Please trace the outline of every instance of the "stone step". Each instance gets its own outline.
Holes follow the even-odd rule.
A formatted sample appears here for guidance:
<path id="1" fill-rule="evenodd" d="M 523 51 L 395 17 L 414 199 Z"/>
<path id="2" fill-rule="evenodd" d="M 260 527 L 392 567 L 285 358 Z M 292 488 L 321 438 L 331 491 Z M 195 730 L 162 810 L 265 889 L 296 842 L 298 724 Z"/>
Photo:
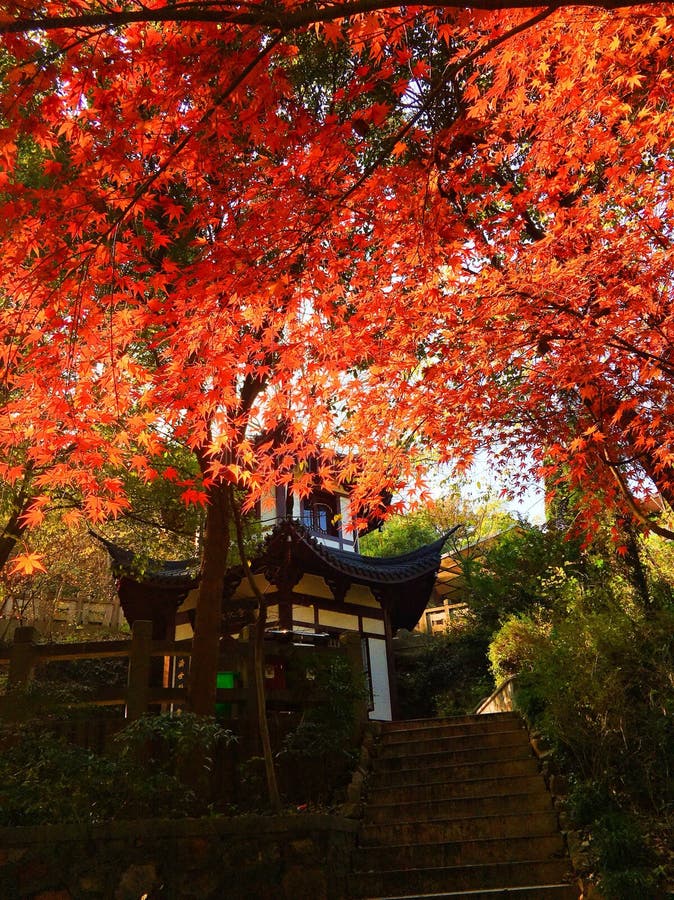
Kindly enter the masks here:
<path id="1" fill-rule="evenodd" d="M 495 764 L 493 760 L 480 760 L 476 761 L 447 763 L 446 758 L 443 762 L 422 767 L 416 766 L 405 768 L 382 769 L 371 773 L 369 780 L 369 787 L 376 789 L 396 788 L 419 784 L 431 784 L 483 779 L 489 777 L 500 777 L 505 779 L 525 775 L 532 776 L 538 774 L 538 762 L 532 754 L 526 756 L 522 755 L 509 760 L 502 760 Z"/>
<path id="2" fill-rule="evenodd" d="M 558 828 L 555 813 L 551 810 L 524 815 L 520 814 L 481 816 L 448 820 L 438 820 L 423 822 L 397 822 L 385 824 L 362 824 L 360 840 L 361 846 L 439 843 L 485 839 L 498 839 L 530 836 L 544 836 L 557 833 Z"/>
<path id="3" fill-rule="evenodd" d="M 374 787 L 374 780 L 368 783 L 368 805 L 373 806 L 397 803 L 417 802 L 468 797 L 474 798 L 527 793 L 544 790 L 544 782 L 542 776 L 537 772 L 533 774 L 517 775 L 509 777 L 492 777 L 456 780 L 452 778 L 446 782 L 426 783 L 416 783 L 401 787 Z"/>
<path id="4" fill-rule="evenodd" d="M 421 893 L 405 894 L 397 893 L 383 897 L 371 897 L 367 900 L 578 900 L 581 891 L 574 885 L 565 883 L 556 884 L 490 889 L 483 890 L 433 893 Z"/>
<path id="5" fill-rule="evenodd" d="M 469 721 L 457 722 L 451 719 L 435 720 L 422 720 L 425 724 L 415 728 L 406 729 L 386 730 L 382 731 L 381 740 L 382 747 L 402 742 L 440 737 L 452 737 L 461 735 L 478 734 L 486 732 L 492 733 L 518 729 L 523 729 L 522 720 L 512 716 L 496 714 L 492 716 L 479 716 Z"/>
<path id="6" fill-rule="evenodd" d="M 416 757 L 433 753 L 444 753 L 448 754 L 468 750 L 512 746 L 529 747 L 529 739 L 528 734 L 524 728 L 499 731 L 480 731 L 473 733 L 434 737 L 425 737 L 421 739 L 411 739 L 384 744 L 381 748 L 378 758 L 385 759 L 400 757 Z"/>
<path id="7" fill-rule="evenodd" d="M 517 714 L 508 714 L 384 724 L 380 748 L 367 783 L 368 806 L 360 832 L 360 845 L 353 855 L 349 897 L 394 900 L 461 898 L 468 900 L 492 900 L 509 897 L 516 900 L 577 900 L 580 891 L 569 882 L 569 865 L 551 801 L 529 742 L 528 735 Z"/>
<path id="8" fill-rule="evenodd" d="M 548 793 L 541 789 L 536 792 L 524 794 L 502 795 L 478 798 L 461 798 L 439 799 L 414 802 L 373 805 L 370 801 L 366 811 L 366 820 L 368 824 L 399 822 L 422 822 L 435 820 L 518 813 L 521 815 L 552 810 L 552 800 Z"/>
<path id="9" fill-rule="evenodd" d="M 474 840 L 470 841 L 370 847 L 354 850 L 353 863 L 354 871 L 380 871 L 401 869 L 443 867 L 476 864 L 486 861 L 495 862 L 506 862 L 519 859 L 540 860 L 563 857 L 565 852 L 564 844 L 560 833 L 536 837 L 529 835 L 515 838 Z"/>
<path id="10" fill-rule="evenodd" d="M 423 728 L 441 725 L 452 725 L 477 724 L 487 721 L 494 723 L 507 720 L 520 723 L 522 718 L 516 713 L 508 712 L 483 715 L 473 715 L 433 718 L 426 718 L 382 723 L 382 735 L 386 735 Z"/>
<path id="11" fill-rule="evenodd" d="M 467 891 L 494 887 L 503 888 L 563 883 L 570 875 L 567 861 L 563 859 L 540 861 L 525 860 L 428 869 L 394 870 L 382 872 L 355 873 L 349 879 L 349 887 L 352 898 L 361 898 L 395 893 L 410 894 L 414 892 Z"/>
<path id="12" fill-rule="evenodd" d="M 413 769 L 450 764 L 488 762 L 493 766 L 501 762 L 533 756 L 533 752 L 528 744 L 517 741 L 516 743 L 493 746 L 478 746 L 471 748 L 456 750 L 450 753 L 442 750 L 401 756 L 384 756 L 376 757 L 373 761 L 373 772 Z"/>

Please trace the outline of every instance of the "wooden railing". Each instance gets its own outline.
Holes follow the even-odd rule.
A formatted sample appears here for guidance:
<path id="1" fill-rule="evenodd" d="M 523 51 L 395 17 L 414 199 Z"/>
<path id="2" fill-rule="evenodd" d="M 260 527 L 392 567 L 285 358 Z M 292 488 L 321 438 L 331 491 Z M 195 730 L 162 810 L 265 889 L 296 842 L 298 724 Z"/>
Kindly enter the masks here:
<path id="1" fill-rule="evenodd" d="M 446 599 L 442 606 L 427 608 L 424 613 L 422 630 L 425 630 L 429 634 L 444 634 L 454 626 L 461 625 L 466 618 L 468 608 L 465 603 L 458 603 L 450 604 Z"/>
<path id="2" fill-rule="evenodd" d="M 514 711 L 514 696 L 516 676 L 511 676 L 502 683 L 490 696 L 486 698 L 479 704 L 475 710 L 475 714 L 485 714 Z"/>
<path id="3" fill-rule="evenodd" d="M 152 622 L 135 621 L 130 639 L 119 641 L 92 641 L 75 644 L 40 644 L 36 642 L 36 631 L 31 627 L 17 628 L 9 651 L 0 652 L 0 664 L 8 664 L 8 694 L 0 699 L 0 713 L 13 702 L 13 689 L 27 685 L 33 678 L 37 669 L 51 662 L 93 659 L 127 658 L 127 684 L 102 687 L 83 698 L 80 705 L 90 707 L 123 706 L 125 721 L 135 720 L 151 709 L 169 709 L 186 705 L 188 675 L 180 676 L 180 668 L 187 670 L 192 651 L 192 639 L 177 641 L 152 640 Z M 241 720 L 243 730 L 254 730 L 257 704 L 253 672 L 253 642 L 229 640 L 220 661 L 220 671 L 232 673 L 233 687 L 218 688 L 216 703 L 229 705 L 231 717 Z M 291 685 L 286 678 L 286 662 L 298 650 L 291 645 L 268 641 L 265 645 L 267 706 L 269 710 L 300 711 L 307 702 L 307 683 Z M 339 647 L 312 647 L 299 650 L 302 655 L 338 655 L 347 658 L 355 677 L 363 679 L 363 670 L 359 636 L 355 634 L 342 635 Z"/>

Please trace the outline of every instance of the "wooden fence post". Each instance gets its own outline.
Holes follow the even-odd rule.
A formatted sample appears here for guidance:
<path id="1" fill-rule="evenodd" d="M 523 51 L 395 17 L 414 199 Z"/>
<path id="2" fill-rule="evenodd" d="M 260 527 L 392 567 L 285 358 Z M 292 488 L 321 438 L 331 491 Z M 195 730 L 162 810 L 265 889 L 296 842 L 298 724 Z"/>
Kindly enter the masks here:
<path id="1" fill-rule="evenodd" d="M 37 656 L 35 646 L 36 628 L 26 626 L 17 628 L 14 633 L 13 642 L 10 649 L 8 684 L 10 688 L 25 685 L 32 679 Z"/>
<path id="2" fill-rule="evenodd" d="M 137 620 L 133 625 L 131 647 L 129 661 L 126 712 L 126 716 L 129 721 L 133 721 L 139 718 L 147 711 L 149 699 L 149 688 L 151 661 L 152 637 L 152 622 L 147 620 Z"/>
<path id="3" fill-rule="evenodd" d="M 366 691 L 366 684 L 362 653 L 362 640 L 359 634 L 352 632 L 344 632 L 339 639 L 340 645 L 344 649 L 346 657 L 351 669 L 354 684 L 362 689 L 363 693 L 354 703 L 354 721 L 353 734 L 355 742 L 359 742 L 362 736 L 364 726 L 368 719 L 368 710 L 369 706 Z"/>
<path id="4" fill-rule="evenodd" d="M 245 633 L 247 644 L 246 648 L 247 652 L 242 667 L 242 675 L 244 675 L 246 725 L 245 729 L 246 743 L 246 754 L 250 756 L 261 755 L 257 690 L 255 671 L 255 641 L 254 626 L 248 626 Z"/>

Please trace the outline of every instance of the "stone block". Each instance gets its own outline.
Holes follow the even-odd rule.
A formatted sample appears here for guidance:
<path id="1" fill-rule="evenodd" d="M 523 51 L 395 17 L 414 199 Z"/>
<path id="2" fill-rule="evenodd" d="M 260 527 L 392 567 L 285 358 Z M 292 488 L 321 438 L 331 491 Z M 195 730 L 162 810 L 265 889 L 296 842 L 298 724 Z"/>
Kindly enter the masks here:
<path id="1" fill-rule="evenodd" d="M 47 888 L 55 880 L 49 866 L 46 861 L 39 859 L 27 859 L 18 869 L 18 878 L 20 887 L 22 894 L 33 892 Z"/>
<path id="2" fill-rule="evenodd" d="M 278 862 L 281 858 L 281 849 L 279 843 L 276 841 L 266 841 L 258 846 L 257 859 L 259 863 L 269 863 Z"/>
<path id="3" fill-rule="evenodd" d="M 115 900 L 137 900 L 145 894 L 149 894 L 157 885 L 159 881 L 154 863 L 138 865 L 132 865 L 128 867 L 122 876 L 114 895 Z"/>
<path id="4" fill-rule="evenodd" d="M 72 900 L 72 896 L 66 888 L 61 890 L 51 890 L 43 891 L 33 896 L 33 900 Z"/>
<path id="5" fill-rule="evenodd" d="M 303 865 L 301 866 L 292 866 L 287 869 L 282 879 L 283 897 L 287 900 L 327 900 L 327 887 L 325 873 L 319 869 L 310 869 Z"/>
<path id="6" fill-rule="evenodd" d="M 350 783 L 347 789 L 346 796 L 347 802 L 353 803 L 360 802 L 364 779 L 363 773 L 357 770 L 354 774 Z"/>
<path id="7" fill-rule="evenodd" d="M 566 796 L 568 793 L 568 781 L 564 776 L 557 774 L 551 774 L 549 781 L 549 789 L 552 794 L 558 796 Z"/>
<path id="8" fill-rule="evenodd" d="M 311 860 L 316 854 L 316 846 L 313 840 L 309 838 L 294 840 L 287 845 L 288 856 L 292 858 L 307 859 Z"/>
<path id="9" fill-rule="evenodd" d="M 184 855 L 198 866 L 207 859 L 210 854 L 212 847 L 212 842 L 205 838 L 191 838 L 186 841 L 186 853 Z"/>
<path id="10" fill-rule="evenodd" d="M 195 900 L 205 900 L 205 898 L 214 897 L 227 896 L 219 891 L 221 884 L 220 873 L 209 869 L 197 874 L 193 873 L 181 879 L 178 888 L 177 896 L 185 899 L 192 898 Z"/>
<path id="11" fill-rule="evenodd" d="M 584 836 L 582 832 L 571 830 L 566 833 L 567 846 L 574 869 L 579 872 L 588 871 L 590 864 L 590 846 L 589 842 Z"/>
<path id="12" fill-rule="evenodd" d="M 583 881 L 582 886 L 582 895 L 583 900 L 604 900 L 603 896 L 600 892 L 596 885 L 588 881 Z"/>
<path id="13" fill-rule="evenodd" d="M 345 817 L 349 818 L 358 819 L 362 818 L 364 810 L 362 802 L 347 802 L 340 806 L 340 814 Z"/>
<path id="14" fill-rule="evenodd" d="M 24 857 L 27 852 L 25 848 L 20 848 L 16 847 L 14 848 L 0 848 L 0 866 L 9 865 L 20 861 Z"/>

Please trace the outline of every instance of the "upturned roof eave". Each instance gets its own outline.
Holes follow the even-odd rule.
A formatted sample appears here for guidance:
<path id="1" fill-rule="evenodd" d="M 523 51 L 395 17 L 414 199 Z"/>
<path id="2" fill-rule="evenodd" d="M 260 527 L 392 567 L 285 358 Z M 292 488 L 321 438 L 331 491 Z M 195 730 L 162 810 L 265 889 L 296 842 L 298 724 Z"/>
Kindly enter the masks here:
<path id="1" fill-rule="evenodd" d="M 304 545 L 321 564 L 330 568 L 334 573 L 366 586 L 389 585 L 403 585 L 412 583 L 437 572 L 440 565 L 443 546 L 460 525 L 448 531 L 434 542 L 410 552 L 394 557 L 365 557 L 346 551 L 340 551 L 323 544 L 299 523 L 291 521 L 279 524 L 279 530 L 286 533 L 290 530 L 295 538 Z"/>
<path id="2" fill-rule="evenodd" d="M 253 571 L 264 572 L 266 563 L 273 554 L 275 546 L 290 537 L 293 544 L 302 548 L 302 564 L 309 574 L 331 574 L 368 587 L 409 585 L 437 572 L 441 563 L 443 545 L 459 526 L 450 530 L 435 541 L 416 550 L 393 557 L 364 557 L 348 551 L 336 550 L 322 543 L 298 521 L 285 520 L 276 525 L 266 539 L 262 549 L 251 561 Z M 199 582 L 198 563 L 197 559 L 161 561 L 149 559 L 144 569 L 140 570 L 133 565 L 137 557 L 134 553 L 93 532 L 93 536 L 107 549 L 118 575 L 144 584 L 181 590 L 194 588 Z M 235 573 L 241 566 L 230 566 L 228 572 Z"/>

